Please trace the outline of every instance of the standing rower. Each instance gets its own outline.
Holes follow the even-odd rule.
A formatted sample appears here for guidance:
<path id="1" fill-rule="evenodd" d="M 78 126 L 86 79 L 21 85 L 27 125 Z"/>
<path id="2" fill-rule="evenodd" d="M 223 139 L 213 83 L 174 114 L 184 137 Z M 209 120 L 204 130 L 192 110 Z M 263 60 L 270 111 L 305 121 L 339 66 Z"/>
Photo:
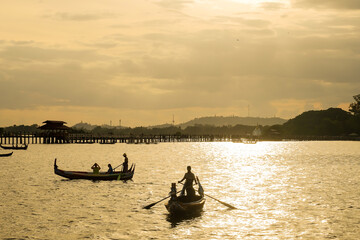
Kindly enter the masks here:
<path id="1" fill-rule="evenodd" d="M 124 158 L 124 161 L 122 165 L 123 167 L 122 172 L 124 172 L 124 173 L 128 171 L 128 158 L 126 153 L 123 154 Z"/>
<path id="2" fill-rule="evenodd" d="M 179 181 L 177 182 L 180 183 L 185 180 L 185 182 L 183 188 L 181 192 L 181 196 L 182 194 L 183 196 L 186 189 L 186 194 L 187 196 L 191 196 L 195 195 L 195 191 L 193 187 L 193 183 L 194 181 L 196 185 L 197 183 L 197 181 L 195 177 L 195 174 L 191 172 L 191 166 L 187 166 L 187 173 L 185 173 L 184 177 Z"/>

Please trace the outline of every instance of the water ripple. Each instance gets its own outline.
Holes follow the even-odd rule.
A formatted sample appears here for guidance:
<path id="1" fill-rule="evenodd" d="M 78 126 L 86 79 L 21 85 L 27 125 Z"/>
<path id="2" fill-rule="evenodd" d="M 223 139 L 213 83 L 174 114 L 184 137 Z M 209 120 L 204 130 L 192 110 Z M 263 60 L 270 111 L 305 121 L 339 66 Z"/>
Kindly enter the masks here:
<path id="1" fill-rule="evenodd" d="M 149 146 L 118 144 L 114 146 L 98 145 L 31 145 L 27 151 L 17 152 L 10 159 L 2 161 L 0 189 L 1 200 L 0 205 L 0 239 L 297 239 L 357 239 L 360 234 L 360 142 L 260 142 L 254 145 L 227 143 L 166 143 Z M 237 207 L 237 210 L 230 210 L 225 206 L 214 200 L 208 198 L 203 211 L 200 215 L 181 219 L 170 217 L 167 213 L 163 201 L 148 210 L 141 208 L 167 196 L 172 182 L 176 182 L 182 178 L 187 165 L 192 165 L 194 172 L 198 175 L 207 194 Z M 62 169 L 81 170 L 88 170 L 95 161 L 104 167 L 109 163 L 118 166 L 122 160 L 121 156 L 124 151 L 129 154 L 130 162 L 136 162 L 137 168 L 133 182 L 95 182 L 83 180 L 66 180 L 53 174 L 53 160 L 58 157 L 58 164 Z"/>

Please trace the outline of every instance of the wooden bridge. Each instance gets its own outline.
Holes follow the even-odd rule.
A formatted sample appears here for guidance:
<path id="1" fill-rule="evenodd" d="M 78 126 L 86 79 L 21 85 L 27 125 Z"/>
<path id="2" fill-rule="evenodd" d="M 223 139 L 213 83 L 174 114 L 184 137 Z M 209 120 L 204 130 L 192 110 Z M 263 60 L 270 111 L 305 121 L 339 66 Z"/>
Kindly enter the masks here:
<path id="1" fill-rule="evenodd" d="M 89 134 L 74 134 L 54 133 L 50 134 L 44 133 L 38 133 L 28 134 L 20 133 L 16 134 L 12 133 L 4 133 L 0 135 L 0 144 L 20 145 L 23 144 L 85 144 L 99 143 L 106 144 L 118 143 L 139 144 L 143 143 L 148 144 L 166 142 L 201 142 L 224 141 L 231 141 L 230 136 L 190 136 L 168 135 L 155 135 L 148 136 L 144 135 L 136 136 L 131 135 L 129 136 L 116 136 L 112 135 L 106 136 L 97 136 Z"/>
<path id="2" fill-rule="evenodd" d="M 71 128 L 67 127 L 65 121 L 58 121 L 49 120 L 42 122 L 45 124 L 37 128 L 40 130 L 33 133 L 17 132 L 19 133 L 3 132 L 0 135 L 0 144 L 9 144 L 13 145 L 30 144 L 63 144 L 76 143 L 83 144 L 100 143 L 104 144 L 125 143 L 139 144 L 140 143 L 147 143 L 145 144 L 164 142 L 196 142 L 219 141 L 230 141 L 230 137 L 224 136 L 217 137 L 211 136 L 186 136 L 177 134 L 171 135 L 147 135 L 143 134 L 135 135 L 131 134 L 127 135 L 116 135 L 112 134 L 106 135 L 94 135 L 89 133 L 79 134 L 70 133 Z"/>

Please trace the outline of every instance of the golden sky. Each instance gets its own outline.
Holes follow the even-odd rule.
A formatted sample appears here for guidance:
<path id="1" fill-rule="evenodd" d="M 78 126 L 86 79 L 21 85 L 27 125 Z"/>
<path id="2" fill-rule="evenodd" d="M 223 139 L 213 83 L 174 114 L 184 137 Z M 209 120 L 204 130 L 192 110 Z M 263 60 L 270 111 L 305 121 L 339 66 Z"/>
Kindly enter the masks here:
<path id="1" fill-rule="evenodd" d="M 196 117 L 209 116 L 248 116 L 248 107 L 250 116 L 293 118 L 304 111 L 334 107 L 342 107 L 347 110 L 353 95 L 360 94 L 360 0 L 284 0 L 280 1 L 246 0 L 130 0 L 1 0 L 0 5 L 0 126 L 41 123 L 46 120 L 63 120 L 71 126 L 81 121 L 93 124 L 118 124 L 120 119 L 123 126 L 146 126 L 172 122 L 174 114 L 176 123 L 188 121 Z"/>

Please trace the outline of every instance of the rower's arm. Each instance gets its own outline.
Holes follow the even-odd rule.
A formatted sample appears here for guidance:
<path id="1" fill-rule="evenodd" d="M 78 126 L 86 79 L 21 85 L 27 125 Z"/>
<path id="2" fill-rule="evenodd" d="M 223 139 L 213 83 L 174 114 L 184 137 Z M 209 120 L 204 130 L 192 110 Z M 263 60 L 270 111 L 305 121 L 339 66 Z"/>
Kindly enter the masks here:
<path id="1" fill-rule="evenodd" d="M 196 185 L 197 183 L 197 182 L 195 174 L 192 174 L 192 177 L 195 183 Z"/>
<path id="2" fill-rule="evenodd" d="M 184 174 L 184 177 L 179 181 L 177 182 L 180 183 L 186 179 Z"/>

